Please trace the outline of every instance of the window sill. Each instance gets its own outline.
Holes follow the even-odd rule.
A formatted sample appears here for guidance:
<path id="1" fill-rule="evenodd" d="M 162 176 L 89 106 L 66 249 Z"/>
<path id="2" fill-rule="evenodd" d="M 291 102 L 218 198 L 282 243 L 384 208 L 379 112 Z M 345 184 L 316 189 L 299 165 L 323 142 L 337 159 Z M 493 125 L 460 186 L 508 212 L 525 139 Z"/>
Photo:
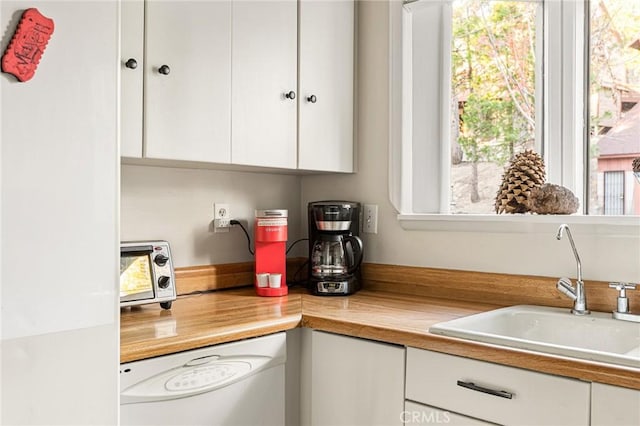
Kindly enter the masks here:
<path id="1" fill-rule="evenodd" d="M 573 234 L 586 234 L 635 238 L 640 238 L 640 216 L 596 216 L 574 215 L 536 215 L 524 214 L 506 215 L 438 214 L 399 214 L 397 218 L 402 228 L 406 230 L 464 232 L 511 233 L 553 233 L 559 225 L 565 223 L 571 226 Z"/>

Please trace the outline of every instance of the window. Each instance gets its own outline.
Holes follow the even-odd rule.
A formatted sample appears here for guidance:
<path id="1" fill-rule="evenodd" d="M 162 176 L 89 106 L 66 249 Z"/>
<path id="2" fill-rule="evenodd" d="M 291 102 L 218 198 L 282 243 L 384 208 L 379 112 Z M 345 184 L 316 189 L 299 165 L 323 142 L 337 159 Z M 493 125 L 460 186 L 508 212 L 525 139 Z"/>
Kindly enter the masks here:
<path id="1" fill-rule="evenodd" d="M 640 182 L 634 179 L 632 162 L 634 158 L 640 157 L 640 2 L 631 0 L 591 0 L 590 5 L 590 81 L 589 169 L 589 214 L 620 215 L 640 215 Z"/>
<path id="2" fill-rule="evenodd" d="M 494 213 L 496 192 L 506 165 L 517 153 L 527 150 L 539 150 L 541 143 L 542 114 L 536 101 L 542 97 L 541 73 L 543 62 L 537 44 L 542 38 L 542 1 L 527 2 L 508 0 L 491 1 L 477 0 L 453 0 L 452 7 L 451 78 L 452 82 L 451 105 L 451 121 L 450 202 L 449 211 L 453 213 Z"/>
<path id="3" fill-rule="evenodd" d="M 592 0 L 588 9 L 586 2 L 571 0 L 420 0 L 406 3 L 392 11 L 401 27 L 391 25 L 392 38 L 402 38 L 402 48 L 392 52 L 392 142 L 390 157 L 391 176 L 390 185 L 391 199 L 402 214 L 493 214 L 495 197 L 504 168 L 514 154 L 532 148 L 544 157 L 547 181 L 567 187 L 580 199 L 581 213 L 619 215 L 620 210 L 605 208 L 605 172 L 621 169 L 626 206 L 640 205 L 640 183 L 633 180 L 631 161 L 640 155 L 640 86 L 640 2 L 628 0 Z M 626 214 L 640 214 L 632 208 L 622 210 Z M 614 160 L 625 164 L 612 169 Z"/>

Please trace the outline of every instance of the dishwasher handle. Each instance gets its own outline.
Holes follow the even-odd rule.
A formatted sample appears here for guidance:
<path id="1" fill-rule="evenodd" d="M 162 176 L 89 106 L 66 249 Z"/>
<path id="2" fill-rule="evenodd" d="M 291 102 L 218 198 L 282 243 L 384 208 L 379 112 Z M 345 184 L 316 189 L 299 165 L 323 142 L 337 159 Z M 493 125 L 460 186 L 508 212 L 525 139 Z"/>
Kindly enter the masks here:
<path id="1" fill-rule="evenodd" d="M 465 382 L 458 379 L 457 385 L 468 389 L 507 399 L 512 399 L 515 394 L 502 390 L 497 390 L 477 385 L 472 382 Z"/>

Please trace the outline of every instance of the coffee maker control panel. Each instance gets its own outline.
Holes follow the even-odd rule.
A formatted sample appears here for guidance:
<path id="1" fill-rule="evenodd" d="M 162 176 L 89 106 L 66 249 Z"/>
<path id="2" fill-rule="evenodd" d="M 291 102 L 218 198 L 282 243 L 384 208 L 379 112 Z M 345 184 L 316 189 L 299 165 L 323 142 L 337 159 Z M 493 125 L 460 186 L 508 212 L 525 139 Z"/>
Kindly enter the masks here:
<path id="1" fill-rule="evenodd" d="M 327 294 L 344 294 L 349 292 L 348 289 L 349 283 L 348 281 L 336 282 L 328 282 L 317 282 L 317 292 Z"/>

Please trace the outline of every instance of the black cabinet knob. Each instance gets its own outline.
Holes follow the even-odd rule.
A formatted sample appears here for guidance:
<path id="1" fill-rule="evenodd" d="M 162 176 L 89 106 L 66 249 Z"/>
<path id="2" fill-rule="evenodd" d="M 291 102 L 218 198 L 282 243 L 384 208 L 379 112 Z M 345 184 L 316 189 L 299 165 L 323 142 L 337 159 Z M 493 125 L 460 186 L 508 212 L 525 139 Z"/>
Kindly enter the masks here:
<path id="1" fill-rule="evenodd" d="M 311 103 L 316 103 L 317 101 L 317 97 L 314 95 L 310 95 L 312 96 L 307 97 L 307 101 Z"/>
<path id="2" fill-rule="evenodd" d="M 133 58 L 129 58 L 126 62 L 125 64 L 126 68 L 132 69 L 136 69 L 138 65 L 136 60 Z"/>
<path id="3" fill-rule="evenodd" d="M 160 276 L 158 279 L 158 284 L 160 288 L 164 289 L 168 287 L 170 282 L 170 277 L 166 276 Z"/>
<path id="4" fill-rule="evenodd" d="M 158 265 L 158 266 L 162 266 L 166 265 L 166 264 L 169 259 L 168 257 L 162 254 L 160 254 L 154 257 L 154 263 Z"/>
<path id="5" fill-rule="evenodd" d="M 163 75 L 169 75 L 170 73 L 170 67 L 167 65 L 161 65 L 163 66 L 159 67 L 158 72 Z"/>
<path id="6" fill-rule="evenodd" d="M 296 95 L 294 91 L 289 91 L 291 92 L 285 93 L 285 97 L 288 99 L 293 100 L 296 98 Z"/>

